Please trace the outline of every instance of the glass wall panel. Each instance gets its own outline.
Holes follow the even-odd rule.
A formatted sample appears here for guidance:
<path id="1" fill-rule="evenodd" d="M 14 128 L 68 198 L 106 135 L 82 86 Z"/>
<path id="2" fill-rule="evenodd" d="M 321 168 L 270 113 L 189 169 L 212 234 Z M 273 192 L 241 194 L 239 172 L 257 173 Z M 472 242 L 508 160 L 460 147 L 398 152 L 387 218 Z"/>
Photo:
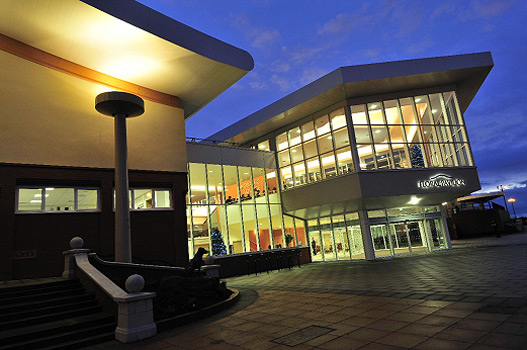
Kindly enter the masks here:
<path id="1" fill-rule="evenodd" d="M 382 104 L 381 102 L 378 102 L 374 103 L 369 103 L 368 106 L 368 114 L 371 126 L 372 125 L 383 125 L 387 124 L 385 123 L 382 111 Z"/>
<path id="2" fill-rule="evenodd" d="M 345 127 L 347 125 L 346 120 L 344 109 L 345 108 L 342 108 L 338 110 L 331 113 L 330 112 L 331 125 L 333 130 L 337 130 L 337 129 Z"/>
<path id="3" fill-rule="evenodd" d="M 225 204 L 232 204 L 239 201 L 238 176 L 238 171 L 236 167 L 232 166 L 224 165 L 223 168 L 224 177 L 225 185 L 225 195 L 226 199 Z"/>
<path id="4" fill-rule="evenodd" d="M 278 158 L 279 166 L 284 166 L 290 164 L 291 161 L 290 158 L 289 150 L 287 149 L 278 153 Z"/>
<path id="5" fill-rule="evenodd" d="M 319 218 L 321 238 L 322 238 L 322 244 L 324 252 L 324 261 L 336 260 L 336 248 L 332 232 L 331 219 L 330 217 L 325 217 L 323 218 Z"/>
<path id="6" fill-rule="evenodd" d="M 270 151 L 270 145 L 269 140 L 266 140 L 258 144 L 258 149 L 261 150 L 266 151 Z"/>
<path id="7" fill-rule="evenodd" d="M 291 147 L 300 144 L 302 141 L 301 135 L 301 131 L 300 127 L 296 127 L 288 131 L 289 141 L 290 148 Z"/>
<path id="8" fill-rule="evenodd" d="M 223 178 L 222 169 L 221 165 L 207 164 L 208 186 L 208 196 L 210 204 L 222 204 L 226 201 L 224 199 L 223 188 Z"/>
<path id="9" fill-rule="evenodd" d="M 306 163 L 307 163 L 308 179 L 309 182 L 314 182 L 319 181 L 322 179 L 320 167 L 320 162 L 317 156 L 316 158 L 308 159 Z"/>
<path id="10" fill-rule="evenodd" d="M 257 232 L 256 217 L 255 209 L 254 205 L 249 204 L 241 205 L 242 209 L 243 220 L 245 243 L 246 247 L 246 251 L 259 251 Z"/>
<path id="11" fill-rule="evenodd" d="M 45 202 L 45 211 L 66 211 L 75 210 L 75 203 L 74 188 L 55 188 L 51 191 L 46 189 L 45 194 L 46 195 Z M 150 193 L 150 199 L 151 201 L 152 195 L 151 190 Z M 150 201 L 150 208 L 152 207 L 152 202 Z"/>
<path id="12" fill-rule="evenodd" d="M 296 186 L 301 185 L 307 183 L 307 179 L 306 174 L 304 162 L 302 162 L 293 165 L 294 177 L 294 185 Z"/>
<path id="13" fill-rule="evenodd" d="M 313 121 L 310 121 L 310 122 L 303 124 L 301 130 L 302 128 L 302 134 L 303 140 L 304 142 L 315 138 L 315 131 Z"/>
<path id="14" fill-rule="evenodd" d="M 40 188 L 18 188 L 18 211 L 37 211 L 42 210 L 42 195 L 43 190 Z"/>
<path id="15" fill-rule="evenodd" d="M 98 189 L 78 189 L 77 192 L 78 205 L 77 210 L 83 210 L 98 209 Z M 155 191 L 156 201 L 156 207 L 162 207 L 169 208 L 171 207 L 170 200 L 170 191 L 166 190 L 161 191 Z"/>
<path id="16" fill-rule="evenodd" d="M 297 245 L 300 246 L 306 246 L 308 243 L 307 239 L 307 235 L 305 227 L 305 223 L 303 220 L 297 219 L 295 218 L 294 220 L 296 236 Z M 284 216 L 284 221 L 287 216 L 285 214 Z"/>
<path id="17" fill-rule="evenodd" d="M 276 137 L 276 142 L 277 150 L 280 151 L 288 148 L 289 147 L 287 137 L 287 133 L 284 132 Z"/>
<path id="18" fill-rule="evenodd" d="M 233 254 L 242 253 L 246 251 L 244 248 L 244 238 L 242 225 L 241 206 L 239 205 L 226 205 L 228 224 L 228 231 L 229 243 L 228 250 L 229 254 Z"/>
<path id="19" fill-rule="evenodd" d="M 346 147 L 341 149 L 337 150 L 337 160 L 338 164 L 339 174 L 343 174 L 352 172 L 353 170 L 353 164 L 351 150 L 349 147 Z"/>
<path id="20" fill-rule="evenodd" d="M 315 120 L 315 126 L 317 135 L 320 136 L 330 132 L 330 126 L 327 114 L 316 119 Z"/>
<path id="21" fill-rule="evenodd" d="M 226 206 L 209 205 L 210 215 L 210 223 L 211 246 L 210 255 L 220 256 L 222 255 L 229 254 L 229 249 L 228 231 L 226 219 Z M 223 242 L 223 247 L 221 242 Z"/>
<path id="22" fill-rule="evenodd" d="M 268 198 L 269 202 L 272 203 L 279 203 L 280 201 L 278 196 L 277 187 L 277 171 L 274 169 L 265 169 L 266 174 L 265 177 L 267 182 Z"/>
<path id="23" fill-rule="evenodd" d="M 387 124 L 392 125 L 401 125 L 402 123 L 401 114 L 400 116 L 400 111 L 397 100 L 388 100 L 383 102 Z"/>
<path id="24" fill-rule="evenodd" d="M 335 157 L 332 151 L 331 153 L 324 154 L 321 156 L 322 166 L 322 173 L 324 178 L 327 178 L 333 176 L 337 174 L 335 162 Z"/>
<path id="25" fill-rule="evenodd" d="M 256 205 L 256 209 L 258 221 L 258 227 L 260 250 L 270 249 L 269 248 L 271 245 L 271 225 L 269 211 L 269 205 Z"/>
<path id="26" fill-rule="evenodd" d="M 281 173 L 283 188 L 286 189 L 292 187 L 293 187 L 293 180 L 292 167 L 290 166 L 283 168 L 280 169 Z"/>
<path id="27" fill-rule="evenodd" d="M 303 154 L 302 145 L 299 145 L 292 148 L 291 149 L 291 155 L 290 153 L 291 158 L 291 162 L 294 163 L 301 161 L 304 159 Z"/>
<path id="28" fill-rule="evenodd" d="M 352 117 L 352 121 L 354 125 L 367 125 L 368 123 L 366 115 L 366 109 L 365 105 L 352 105 L 351 108 Z"/>
<path id="29" fill-rule="evenodd" d="M 271 244 L 273 248 L 277 248 L 279 246 L 284 248 L 284 234 L 282 220 L 282 211 L 280 205 L 271 205 L 270 208 L 272 222 L 272 229 Z M 290 233 L 294 231 L 294 227 L 292 222 L 288 220 L 288 217 L 284 215 L 283 219 L 285 226 L 285 233 Z"/>
<path id="30" fill-rule="evenodd" d="M 350 260 L 350 246 L 345 222 L 344 215 L 337 215 L 332 217 L 332 227 L 334 236 L 335 244 L 336 255 L 338 260 Z"/>
<path id="31" fill-rule="evenodd" d="M 330 135 L 324 135 L 326 136 L 318 137 L 317 139 L 319 152 L 321 153 L 325 153 L 330 151 L 333 150 L 332 136 Z"/>
<path id="32" fill-rule="evenodd" d="M 267 195 L 266 188 L 265 173 L 263 168 L 252 168 L 253 179 L 254 191 L 254 196 L 257 204 L 263 204 L 267 202 Z"/>
<path id="33" fill-rule="evenodd" d="M 240 192 L 240 202 L 254 203 L 254 195 L 253 191 L 254 187 L 252 180 L 251 167 L 238 167 L 239 180 Z"/>
<path id="34" fill-rule="evenodd" d="M 317 145 L 316 144 L 316 140 L 312 140 L 305 143 L 304 142 L 304 147 L 305 157 L 308 158 L 314 157 L 318 155 Z"/>
<path id="35" fill-rule="evenodd" d="M 207 203 L 206 190 L 206 179 L 205 164 L 189 163 L 190 189 L 190 195 L 191 203 L 202 204 Z"/>
<path id="36" fill-rule="evenodd" d="M 308 231 L 309 235 L 312 261 L 323 261 L 324 259 L 321 237 L 320 232 L 320 227 L 317 219 L 313 220 L 308 220 Z"/>
<path id="37" fill-rule="evenodd" d="M 348 132 L 347 128 L 344 128 L 335 132 L 334 131 L 333 138 L 334 144 L 336 149 L 347 146 L 349 146 L 349 141 Z"/>
<path id="38" fill-rule="evenodd" d="M 387 232 L 387 228 L 385 224 L 378 225 L 371 225 L 370 229 L 375 253 L 375 256 L 378 257 L 388 256 L 392 255 L 391 250 L 391 246 L 389 236 Z"/>
<path id="39" fill-rule="evenodd" d="M 209 226 L 208 217 L 208 206 L 204 205 L 191 205 L 192 224 L 193 230 L 192 228 L 194 247 L 194 251 L 192 254 L 193 256 L 199 248 L 203 248 L 210 252 Z"/>
<path id="40" fill-rule="evenodd" d="M 346 213 L 345 217 L 351 250 L 351 259 L 365 259 L 363 244 L 362 236 L 359 222 L 358 213 Z"/>

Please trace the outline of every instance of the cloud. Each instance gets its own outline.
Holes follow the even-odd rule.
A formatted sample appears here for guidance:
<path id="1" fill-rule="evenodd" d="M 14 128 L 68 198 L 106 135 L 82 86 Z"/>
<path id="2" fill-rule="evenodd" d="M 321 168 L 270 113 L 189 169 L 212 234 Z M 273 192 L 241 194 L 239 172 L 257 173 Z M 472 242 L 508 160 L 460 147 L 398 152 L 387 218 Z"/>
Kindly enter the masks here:
<path id="1" fill-rule="evenodd" d="M 343 33 L 347 34 L 349 32 L 356 26 L 356 22 L 354 16 L 345 13 L 341 13 L 336 16 L 336 18 L 331 20 L 327 22 L 318 30 L 318 34 L 323 35 L 329 34 L 331 35 Z"/>
<path id="2" fill-rule="evenodd" d="M 514 1 L 508 0 L 479 0 L 477 1 L 472 1 L 471 6 L 474 11 L 471 13 L 477 17 L 486 19 L 492 17 L 500 15 L 507 9 L 513 5 Z"/>
<path id="3" fill-rule="evenodd" d="M 269 69 L 270 71 L 275 72 L 288 72 L 290 69 L 290 64 L 281 60 L 275 60 L 275 61 L 271 63 L 271 67 Z"/>
<path id="4" fill-rule="evenodd" d="M 283 52 L 289 59 L 294 64 L 300 64 L 306 62 L 304 61 L 312 60 L 318 55 L 322 52 L 326 50 L 326 47 L 320 46 L 317 47 L 313 46 L 314 47 L 303 46 L 303 45 L 293 49 L 285 46 L 281 48 Z"/>
<path id="5" fill-rule="evenodd" d="M 261 49 L 267 48 L 271 45 L 275 43 L 280 36 L 280 34 L 278 30 L 274 28 L 270 28 L 258 27 L 253 25 L 248 17 L 244 14 L 230 14 L 231 24 L 236 28 L 245 34 L 247 40 L 250 41 L 252 46 L 256 48 Z"/>
<path id="6" fill-rule="evenodd" d="M 273 74 L 270 79 L 270 82 L 274 85 L 278 86 L 280 90 L 281 91 L 285 92 L 286 91 L 290 91 L 295 85 L 293 81 L 283 76 L 281 76 L 277 74 Z"/>
<path id="7" fill-rule="evenodd" d="M 317 67 L 310 67 L 306 69 L 305 69 L 302 74 L 299 80 L 300 80 L 301 85 L 305 85 L 310 83 L 328 73 L 327 70 Z"/>

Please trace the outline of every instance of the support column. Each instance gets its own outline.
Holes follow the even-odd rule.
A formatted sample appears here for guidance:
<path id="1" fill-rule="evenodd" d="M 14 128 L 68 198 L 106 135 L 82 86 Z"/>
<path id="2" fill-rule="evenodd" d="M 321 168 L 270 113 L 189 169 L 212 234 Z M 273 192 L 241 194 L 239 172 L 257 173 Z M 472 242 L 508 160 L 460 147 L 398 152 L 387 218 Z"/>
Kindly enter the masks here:
<path id="1" fill-rule="evenodd" d="M 373 244 L 371 236 L 370 224 L 369 223 L 369 218 L 366 210 L 359 210 L 358 212 L 362 238 L 364 251 L 366 260 L 375 260 L 375 256 Z"/>
<path id="2" fill-rule="evenodd" d="M 440 205 L 441 211 L 441 217 L 444 229 L 445 238 L 447 246 L 447 249 L 451 250 L 452 248 L 452 246 L 448 229 L 448 225 L 446 219 L 446 210 L 444 205 Z"/>
<path id="3" fill-rule="evenodd" d="M 131 236 L 130 227 L 129 198 L 129 190 L 128 173 L 126 115 L 122 114 L 115 114 L 114 119 L 115 145 L 115 260 L 119 262 L 132 262 Z"/>
<path id="4" fill-rule="evenodd" d="M 127 154 L 126 118 L 135 117 L 144 113 L 144 101 L 139 97 L 128 93 L 116 91 L 100 93 L 95 100 L 95 109 L 99 112 L 105 115 L 114 117 L 115 151 L 115 260 L 119 262 L 132 263 L 132 257 L 129 204 L 129 197 Z"/>

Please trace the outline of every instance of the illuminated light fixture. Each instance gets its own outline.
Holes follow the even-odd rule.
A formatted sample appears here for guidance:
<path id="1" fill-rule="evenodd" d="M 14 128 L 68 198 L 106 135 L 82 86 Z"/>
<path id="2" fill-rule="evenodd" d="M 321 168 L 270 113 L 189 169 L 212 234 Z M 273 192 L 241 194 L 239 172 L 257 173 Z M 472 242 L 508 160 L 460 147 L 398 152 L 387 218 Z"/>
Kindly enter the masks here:
<path id="1" fill-rule="evenodd" d="M 437 111 L 437 109 L 432 109 L 432 113 L 434 113 L 434 115 Z"/>
<path id="2" fill-rule="evenodd" d="M 327 138 L 330 139 L 332 139 L 332 136 L 328 136 Z"/>
<path id="3" fill-rule="evenodd" d="M 445 206 L 449 203 L 447 202 L 443 202 L 442 205 Z"/>
<path id="4" fill-rule="evenodd" d="M 294 149 L 290 152 L 294 153 L 297 152 L 297 151 L 298 150 Z"/>
<path id="5" fill-rule="evenodd" d="M 222 183 L 218 183 L 218 185 L 222 185 Z"/>
<path id="6" fill-rule="evenodd" d="M 35 194 L 34 197 L 39 198 L 43 197 L 42 196 L 42 194 Z M 49 195 L 50 194 L 46 194 L 45 197 L 48 197 Z"/>
<path id="7" fill-rule="evenodd" d="M 262 144 L 260 145 L 259 146 L 260 149 L 265 149 L 266 147 L 266 146 Z"/>
<path id="8" fill-rule="evenodd" d="M 419 102 L 422 101 L 422 98 L 417 98 L 416 97 L 415 102 Z"/>
<path id="9" fill-rule="evenodd" d="M 30 203 L 42 203 L 42 200 L 31 200 Z"/>
<path id="10" fill-rule="evenodd" d="M 375 133 L 381 133 L 381 130 L 376 130 Z"/>
<path id="11" fill-rule="evenodd" d="M 152 193 L 151 192 L 147 192 L 146 196 L 147 194 L 147 197 L 151 198 L 152 197 Z"/>
<path id="12" fill-rule="evenodd" d="M 246 175 L 248 175 L 248 172 L 245 172 L 247 173 L 243 173 Z"/>
<path id="13" fill-rule="evenodd" d="M 46 191 L 51 191 L 55 189 L 56 188 L 45 188 Z"/>
<path id="14" fill-rule="evenodd" d="M 299 129 L 295 130 L 298 132 L 296 133 L 301 133 L 301 130 Z"/>
<path id="15" fill-rule="evenodd" d="M 421 200 L 421 199 L 414 196 L 412 196 L 410 202 L 409 200 L 408 204 L 414 205 L 418 204 Z"/>
<path id="16" fill-rule="evenodd" d="M 371 110 L 376 108 L 379 106 L 376 104 L 372 104 L 374 105 L 371 105 L 369 109 Z"/>

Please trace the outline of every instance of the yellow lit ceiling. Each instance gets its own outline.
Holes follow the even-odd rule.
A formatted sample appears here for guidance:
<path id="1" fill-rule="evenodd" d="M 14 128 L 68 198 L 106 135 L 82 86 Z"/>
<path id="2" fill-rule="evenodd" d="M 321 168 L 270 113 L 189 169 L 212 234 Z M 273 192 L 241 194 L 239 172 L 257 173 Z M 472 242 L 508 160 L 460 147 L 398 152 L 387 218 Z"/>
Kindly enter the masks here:
<path id="1" fill-rule="evenodd" d="M 178 97 L 188 118 L 250 71 L 254 64 L 252 58 L 248 53 L 191 28 L 132 0 L 109 1 L 99 0 L 87 0 L 82 2 L 77 0 L 0 0 L 0 33 L 31 46 L 64 59 L 122 80 Z"/>

